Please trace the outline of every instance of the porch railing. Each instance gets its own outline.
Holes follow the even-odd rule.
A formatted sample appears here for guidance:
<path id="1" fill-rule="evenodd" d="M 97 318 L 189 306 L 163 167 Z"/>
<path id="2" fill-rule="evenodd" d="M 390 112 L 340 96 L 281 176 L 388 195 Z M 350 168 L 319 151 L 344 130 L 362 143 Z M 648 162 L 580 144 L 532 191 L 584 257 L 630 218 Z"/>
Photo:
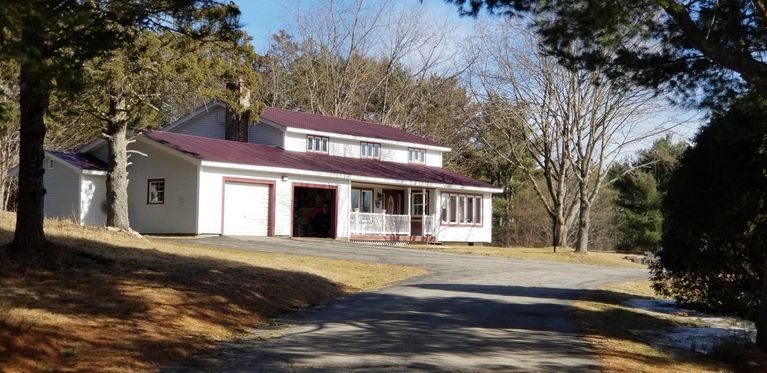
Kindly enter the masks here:
<path id="1" fill-rule="evenodd" d="M 406 215 L 398 215 L 377 213 L 350 212 L 350 229 L 352 234 L 375 234 L 398 235 L 410 235 L 411 229 L 410 216 Z"/>
<path id="2" fill-rule="evenodd" d="M 396 235 L 411 235 L 411 216 L 407 215 L 398 215 L 379 213 L 350 212 L 350 228 L 351 234 L 373 234 Z M 439 221 L 437 215 L 420 216 L 422 224 L 422 236 L 436 236 L 439 228 Z"/>

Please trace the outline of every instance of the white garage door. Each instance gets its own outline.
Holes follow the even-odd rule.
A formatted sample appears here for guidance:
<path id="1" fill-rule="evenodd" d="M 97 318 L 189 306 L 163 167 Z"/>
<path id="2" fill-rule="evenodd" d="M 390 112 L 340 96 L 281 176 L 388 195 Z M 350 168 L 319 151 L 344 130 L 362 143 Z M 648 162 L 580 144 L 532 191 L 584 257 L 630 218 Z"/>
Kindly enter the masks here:
<path id="1" fill-rule="evenodd" d="M 234 182 L 227 182 L 224 186 L 224 204 L 223 235 L 243 235 L 264 236 L 268 236 L 269 214 L 269 186 L 261 184 L 240 183 Z"/>

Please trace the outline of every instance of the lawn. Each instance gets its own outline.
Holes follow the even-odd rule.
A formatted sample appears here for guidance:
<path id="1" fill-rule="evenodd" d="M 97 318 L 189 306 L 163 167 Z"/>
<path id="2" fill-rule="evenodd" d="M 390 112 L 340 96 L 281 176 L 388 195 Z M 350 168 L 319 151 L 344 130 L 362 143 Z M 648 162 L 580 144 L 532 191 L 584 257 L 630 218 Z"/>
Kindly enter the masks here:
<path id="1" fill-rule="evenodd" d="M 30 270 L 11 265 L 2 258 L 0 276 L 0 371 L 148 371 L 213 346 L 218 342 L 237 338 L 270 318 L 314 305 L 324 300 L 351 292 L 376 288 L 409 277 L 426 273 L 421 268 L 281 254 L 247 252 L 231 248 L 212 248 L 145 238 L 100 229 L 84 228 L 67 222 L 46 220 L 46 229 L 52 242 L 52 254 Z M 0 245 L 10 242 L 15 215 L 0 212 Z"/>
<path id="2" fill-rule="evenodd" d="M 539 248 L 506 247 L 484 246 L 461 246 L 439 245 L 407 245 L 406 248 L 456 253 L 504 257 L 516 259 L 546 261 L 592 265 L 633 268 L 647 268 L 645 265 L 634 263 L 625 259 L 625 254 L 610 252 L 590 252 L 584 255 L 575 253 L 573 249 L 569 248 L 559 248 L 556 254 L 551 247 Z"/>
<path id="3" fill-rule="evenodd" d="M 764 356 L 752 350 L 720 351 L 712 356 L 692 352 L 678 351 L 663 351 L 652 346 L 649 341 L 639 336 L 648 331 L 655 331 L 671 327 L 694 324 L 686 315 L 665 315 L 649 314 L 623 305 L 623 301 L 634 298 L 656 298 L 647 280 L 605 285 L 597 290 L 585 292 L 583 298 L 574 302 L 574 310 L 576 318 L 584 334 L 598 356 L 604 371 L 611 372 L 709 372 L 736 371 L 761 371 L 767 362 Z"/>

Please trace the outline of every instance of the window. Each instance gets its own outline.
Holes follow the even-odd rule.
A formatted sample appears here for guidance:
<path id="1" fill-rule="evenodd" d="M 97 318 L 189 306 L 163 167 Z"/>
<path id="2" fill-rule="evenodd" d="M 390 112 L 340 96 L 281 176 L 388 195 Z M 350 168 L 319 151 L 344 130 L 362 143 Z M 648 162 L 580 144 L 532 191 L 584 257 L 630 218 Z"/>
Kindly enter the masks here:
<path id="1" fill-rule="evenodd" d="M 429 196 L 428 191 L 424 192 L 412 192 L 412 214 L 417 216 L 424 215 L 428 213 L 428 202 Z"/>
<path id="2" fill-rule="evenodd" d="M 373 191 L 364 189 L 352 189 L 351 196 L 351 211 L 355 211 L 368 213 L 372 212 Z"/>
<path id="3" fill-rule="evenodd" d="M 47 162 L 47 168 L 50 169 L 54 169 L 55 165 L 55 161 L 52 159 L 48 159 Z"/>
<path id="4" fill-rule="evenodd" d="M 147 196 L 147 204 L 164 204 L 165 190 L 165 179 L 148 179 Z"/>
<path id="5" fill-rule="evenodd" d="M 463 195 L 446 193 L 442 195 L 441 220 L 443 223 L 459 225 L 482 225 L 482 197 L 473 195 Z"/>
<path id="6" fill-rule="evenodd" d="M 329 143 L 329 139 L 326 137 L 307 135 L 307 151 L 314 152 L 328 153 Z"/>
<path id="7" fill-rule="evenodd" d="M 380 159 L 380 144 L 374 143 L 360 142 L 360 154 L 361 158 L 371 158 Z"/>
<path id="8" fill-rule="evenodd" d="M 410 148 L 408 150 L 408 158 L 409 162 L 424 163 L 425 163 L 425 150 L 422 149 Z"/>

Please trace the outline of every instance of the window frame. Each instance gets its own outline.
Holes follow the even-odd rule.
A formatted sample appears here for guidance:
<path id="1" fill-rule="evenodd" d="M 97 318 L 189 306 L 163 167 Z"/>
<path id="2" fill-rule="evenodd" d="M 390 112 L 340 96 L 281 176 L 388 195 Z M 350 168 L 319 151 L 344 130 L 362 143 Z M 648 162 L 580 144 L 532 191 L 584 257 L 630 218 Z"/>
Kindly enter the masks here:
<path id="1" fill-rule="evenodd" d="M 440 220 L 441 224 L 449 226 L 457 226 L 474 227 L 483 226 L 484 222 L 483 215 L 483 195 L 459 193 L 442 193 L 440 197 L 441 201 Z M 468 222 L 469 204 L 470 199 L 472 205 L 471 210 L 472 222 Z M 455 205 L 455 208 L 450 207 Z"/>
<path id="2" fill-rule="evenodd" d="M 350 193 L 354 194 L 355 192 L 359 194 L 358 200 L 359 204 L 358 208 L 360 213 L 373 213 L 375 209 L 374 204 L 375 200 L 374 199 L 374 190 L 369 188 L 352 188 Z M 364 201 L 364 192 L 370 193 L 370 211 L 363 211 Z M 355 212 L 354 207 L 350 199 L 350 206 L 351 212 Z"/>
<path id="3" fill-rule="evenodd" d="M 381 160 L 381 150 L 382 148 L 380 143 L 376 143 L 368 142 L 362 141 L 364 142 L 360 142 L 360 158 L 376 159 Z M 375 149 L 376 155 L 367 155 L 368 151 L 363 151 L 363 149 Z"/>
<path id="4" fill-rule="evenodd" d="M 410 211 L 412 216 L 423 216 L 428 214 L 429 208 L 430 191 L 426 190 L 428 191 L 423 192 L 419 191 L 411 191 L 411 207 Z M 415 203 L 416 195 L 422 196 L 421 203 Z M 416 213 L 416 208 L 417 206 L 421 207 L 423 213 L 419 214 Z"/>
<path id="5" fill-rule="evenodd" d="M 153 178 L 151 179 L 147 179 L 147 184 L 146 205 L 164 205 L 166 194 L 167 189 L 166 184 L 166 178 Z M 156 182 L 162 182 L 162 191 L 160 191 L 162 197 L 160 201 L 152 201 L 151 196 L 151 185 Z"/>
<path id="6" fill-rule="evenodd" d="M 417 148 L 408 148 L 408 162 L 410 163 L 414 163 L 425 164 L 426 162 L 425 157 L 426 159 L 426 151 L 425 149 Z"/>
<path id="7" fill-rule="evenodd" d="M 311 135 L 307 135 L 306 149 L 307 152 L 312 152 L 316 153 L 329 154 L 329 149 L 330 145 L 329 138 L 325 136 Z"/>

